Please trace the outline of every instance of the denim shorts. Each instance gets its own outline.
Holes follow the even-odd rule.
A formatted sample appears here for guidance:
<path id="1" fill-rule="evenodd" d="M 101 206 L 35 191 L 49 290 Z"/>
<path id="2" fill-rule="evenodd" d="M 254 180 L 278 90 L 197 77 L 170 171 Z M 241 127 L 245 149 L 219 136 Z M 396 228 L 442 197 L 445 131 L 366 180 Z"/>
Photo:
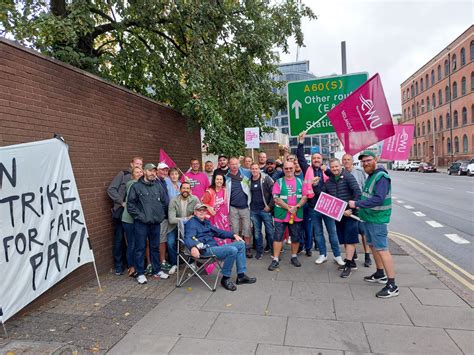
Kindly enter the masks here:
<path id="1" fill-rule="evenodd" d="M 359 221 L 358 224 L 358 230 L 359 234 L 365 236 L 366 232 L 365 231 L 365 223 L 361 221 Z"/>
<path id="2" fill-rule="evenodd" d="M 289 231 L 289 235 L 291 236 L 291 242 L 294 243 L 299 243 L 300 241 L 302 230 L 302 223 L 304 222 L 295 222 L 292 224 L 287 223 L 289 222 L 281 222 L 275 221 L 275 231 L 273 240 L 277 242 L 282 242 L 285 232 L 286 227 L 288 227 Z"/>
<path id="3" fill-rule="evenodd" d="M 388 250 L 388 228 L 386 224 L 379 224 L 364 222 L 364 228 L 366 233 L 365 235 L 367 243 L 375 248 L 375 250 Z"/>

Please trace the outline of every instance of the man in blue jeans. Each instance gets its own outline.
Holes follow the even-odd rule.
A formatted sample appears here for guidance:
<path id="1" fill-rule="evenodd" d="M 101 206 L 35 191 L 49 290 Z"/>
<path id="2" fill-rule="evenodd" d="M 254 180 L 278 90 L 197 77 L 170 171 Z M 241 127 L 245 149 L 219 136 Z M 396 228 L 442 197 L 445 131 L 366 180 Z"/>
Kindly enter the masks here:
<path id="1" fill-rule="evenodd" d="M 144 259 L 147 239 L 149 240 L 150 246 L 150 253 L 154 279 L 166 279 L 170 276 L 161 270 L 160 255 L 160 224 L 165 218 L 165 193 L 163 188 L 160 184 L 156 182 L 157 176 L 157 166 L 151 163 L 147 163 L 143 169 L 144 175 L 130 188 L 127 205 L 127 209 L 130 215 L 134 218 L 135 244 L 135 259 L 137 275 L 137 280 L 139 284 L 146 284 L 147 280 L 144 274 Z"/>
<path id="2" fill-rule="evenodd" d="M 264 251 L 263 245 L 262 228 L 262 222 L 264 225 L 267 242 L 271 249 L 273 255 L 273 242 L 274 228 L 272 212 L 274 205 L 272 190 L 274 182 L 270 176 L 260 172 L 259 163 L 252 163 L 250 168 L 252 175 L 250 182 L 250 190 L 252 198 L 250 205 L 251 219 L 254 229 L 254 238 L 256 242 L 256 246 L 257 252 L 256 257 L 257 261 L 261 259 Z"/>
<path id="3" fill-rule="evenodd" d="M 236 264 L 237 272 L 237 277 L 236 281 L 237 285 L 242 284 L 251 284 L 256 282 L 256 278 L 252 278 L 246 275 L 246 248 L 245 243 L 240 236 L 229 231 L 222 230 L 215 227 L 206 219 L 207 212 L 207 206 L 200 203 L 195 206 L 194 212 L 194 216 L 186 223 L 185 228 L 184 242 L 194 258 L 199 258 L 201 254 L 204 256 L 216 256 L 218 260 L 224 261 L 221 272 L 223 276 L 221 280 L 221 285 L 226 289 L 234 292 L 237 288 L 230 278 L 231 276 L 234 263 Z M 219 246 L 213 237 L 224 239 L 234 239 L 236 242 Z"/>
<path id="4" fill-rule="evenodd" d="M 311 157 L 311 167 L 306 161 L 304 154 L 304 141 L 306 133 L 304 131 L 299 134 L 299 142 L 297 150 L 297 155 L 298 161 L 306 176 L 307 169 L 313 169 L 314 177 L 312 185 L 313 185 L 314 198 L 308 199 L 308 208 L 310 209 L 311 213 L 310 217 L 316 242 L 319 248 L 320 255 L 315 261 L 316 264 L 321 264 L 327 261 L 327 253 L 326 244 L 324 236 L 323 223 L 325 224 L 333 254 L 334 261 L 341 266 L 346 265 L 342 258 L 339 246 L 339 242 L 336 231 L 335 220 L 314 210 L 314 208 L 318 199 L 324 184 L 324 176 L 322 168 L 322 155 L 318 153 L 313 154 Z M 325 173 L 332 175 L 328 168 Z"/>

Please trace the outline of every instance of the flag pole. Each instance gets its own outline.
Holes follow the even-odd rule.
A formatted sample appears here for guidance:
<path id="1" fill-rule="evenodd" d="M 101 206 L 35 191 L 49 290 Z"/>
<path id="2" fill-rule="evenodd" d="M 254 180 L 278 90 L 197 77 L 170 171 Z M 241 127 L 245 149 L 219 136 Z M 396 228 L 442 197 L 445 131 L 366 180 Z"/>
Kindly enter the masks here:
<path id="1" fill-rule="evenodd" d="M 307 134 L 309 130 L 313 128 L 322 120 L 327 117 L 327 113 L 326 113 L 316 121 L 310 125 L 307 129 L 303 131 L 306 135 Z"/>
<path id="2" fill-rule="evenodd" d="M 4 323 L 3 324 L 3 320 L 2 323 L 1 321 L 2 325 L 5 335 L 6 338 L 10 338 L 8 336 L 8 333 Z"/>
<path id="3" fill-rule="evenodd" d="M 98 273 L 95 260 L 95 256 L 93 259 L 93 265 L 97 281 L 98 282 L 99 292 L 103 292 L 103 289 L 102 289 Z"/>

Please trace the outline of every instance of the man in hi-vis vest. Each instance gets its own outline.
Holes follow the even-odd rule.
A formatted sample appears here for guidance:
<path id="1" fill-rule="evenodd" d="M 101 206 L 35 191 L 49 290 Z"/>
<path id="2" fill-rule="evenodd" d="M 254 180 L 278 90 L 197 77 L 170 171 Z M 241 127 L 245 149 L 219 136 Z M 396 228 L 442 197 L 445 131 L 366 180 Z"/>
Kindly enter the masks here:
<path id="1" fill-rule="evenodd" d="M 307 202 L 307 196 L 303 194 L 303 181 L 294 176 L 294 163 L 288 161 L 284 163 L 284 176 L 275 181 L 272 191 L 275 203 L 274 216 L 275 228 L 273 244 L 273 259 L 267 270 L 273 271 L 279 268 L 279 258 L 282 247 L 283 238 L 285 230 L 288 226 L 291 237 L 291 264 L 297 267 L 302 267 L 297 257 L 302 231 L 303 211 L 302 206 Z"/>
<path id="2" fill-rule="evenodd" d="M 377 297 L 384 298 L 394 297 L 399 295 L 399 289 L 395 283 L 395 272 L 392 257 L 388 248 L 388 230 L 387 226 L 390 221 L 391 211 L 391 180 L 386 170 L 381 167 L 377 167 L 377 156 L 371 151 L 364 151 L 359 155 L 359 159 L 362 163 L 364 170 L 368 175 L 368 177 L 363 188 L 361 200 L 357 201 L 349 201 L 349 208 L 359 208 L 359 216 L 364 223 L 364 229 L 366 233 L 366 239 L 371 248 L 375 261 L 377 269 L 375 273 L 364 278 L 365 281 L 375 283 L 386 283 L 386 286 L 376 294 Z"/>

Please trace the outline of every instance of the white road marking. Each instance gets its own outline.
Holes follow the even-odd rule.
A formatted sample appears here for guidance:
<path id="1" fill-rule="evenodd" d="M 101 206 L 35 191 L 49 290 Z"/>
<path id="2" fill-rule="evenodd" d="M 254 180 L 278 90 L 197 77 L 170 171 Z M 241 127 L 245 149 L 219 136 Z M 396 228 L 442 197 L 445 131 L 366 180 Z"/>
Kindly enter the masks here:
<path id="1" fill-rule="evenodd" d="M 443 227 L 443 225 L 436 221 L 424 221 L 432 227 L 434 228 L 438 228 Z"/>
<path id="2" fill-rule="evenodd" d="M 399 200 L 396 201 L 401 204 L 405 203 L 405 201 Z"/>
<path id="3" fill-rule="evenodd" d="M 463 238 L 456 234 L 445 234 L 445 236 L 454 242 L 458 244 L 468 244 L 471 243 L 467 240 Z"/>
<path id="4" fill-rule="evenodd" d="M 425 214 L 420 211 L 415 211 L 417 212 L 413 212 L 416 216 L 420 217 L 427 216 Z"/>
<path id="5" fill-rule="evenodd" d="M 410 205 L 405 205 L 403 206 L 407 209 L 414 209 L 414 207 Z"/>

